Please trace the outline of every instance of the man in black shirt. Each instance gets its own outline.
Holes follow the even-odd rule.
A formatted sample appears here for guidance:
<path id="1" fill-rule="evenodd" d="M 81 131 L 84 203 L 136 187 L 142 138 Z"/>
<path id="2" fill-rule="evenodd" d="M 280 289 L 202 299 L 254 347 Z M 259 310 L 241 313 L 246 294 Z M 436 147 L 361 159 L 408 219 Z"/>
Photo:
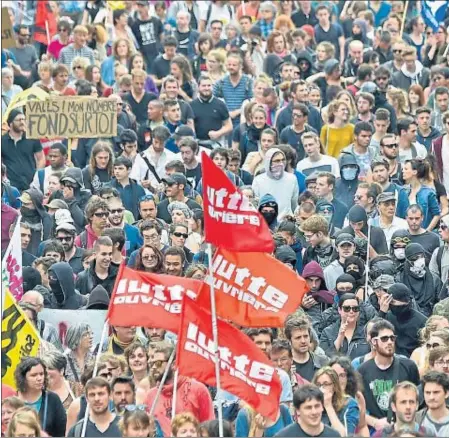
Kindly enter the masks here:
<path id="1" fill-rule="evenodd" d="M 191 15 L 188 11 L 184 10 L 183 12 L 182 10 L 177 13 L 176 18 L 176 23 L 177 27 L 174 35 L 178 42 L 178 52 L 190 59 L 193 59 L 196 54 L 195 51 L 195 45 L 199 37 L 199 33 L 195 30 L 191 29 L 190 23 L 191 19 Z"/>
<path id="2" fill-rule="evenodd" d="M 300 28 L 305 25 L 309 25 L 314 26 L 319 23 L 316 17 L 315 12 L 311 5 L 312 2 L 309 0 L 299 2 L 299 9 L 290 16 L 296 28 Z"/>
<path id="3" fill-rule="evenodd" d="M 198 84 L 199 97 L 191 102 L 191 106 L 195 116 L 194 119 L 195 132 L 199 140 L 213 140 L 218 141 L 231 132 L 233 128 L 228 109 L 223 101 L 213 96 L 212 91 L 212 82 L 210 77 L 206 75 L 202 75 L 199 79 Z"/>
<path id="4" fill-rule="evenodd" d="M 375 323 L 370 332 L 372 345 L 376 354 L 374 358 L 363 363 L 359 369 L 363 384 L 363 394 L 365 398 L 367 412 L 371 413 L 366 418 L 368 425 L 377 430 L 381 429 L 387 426 L 391 420 L 387 418 L 389 407 L 390 394 L 394 386 L 399 382 L 408 381 L 418 385 L 420 380 L 418 369 L 415 363 L 408 359 L 395 355 L 395 345 L 396 337 L 394 330 L 394 326 L 389 322 L 384 320 Z"/>
<path id="5" fill-rule="evenodd" d="M 324 409 L 324 397 L 323 393 L 316 385 L 306 384 L 295 391 L 293 398 L 293 403 L 297 416 L 297 422 L 289 425 L 277 433 L 274 437 L 336 437 L 340 436 L 338 431 L 322 423 L 322 416 Z"/>
<path id="6" fill-rule="evenodd" d="M 171 61 L 176 55 L 178 43 L 176 38 L 172 36 L 167 36 L 164 40 L 163 45 L 164 53 L 159 55 L 154 61 L 150 70 L 151 76 L 157 86 L 161 88 L 163 82 L 163 78 L 167 77 L 170 73 L 170 67 Z"/>
<path id="7" fill-rule="evenodd" d="M 186 170 L 186 177 L 189 184 L 195 189 L 197 185 L 202 178 L 202 171 L 201 164 L 199 163 L 197 158 L 199 149 L 198 144 L 193 137 L 187 136 L 189 137 L 184 137 L 178 142 L 178 146 L 180 151 L 181 157 Z"/>

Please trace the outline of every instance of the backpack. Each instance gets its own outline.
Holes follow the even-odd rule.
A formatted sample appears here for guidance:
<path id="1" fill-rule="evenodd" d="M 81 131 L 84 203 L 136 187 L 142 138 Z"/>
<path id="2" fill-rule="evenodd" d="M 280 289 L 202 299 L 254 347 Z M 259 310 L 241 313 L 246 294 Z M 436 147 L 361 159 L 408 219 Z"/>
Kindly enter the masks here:
<path id="1" fill-rule="evenodd" d="M 81 248 L 86 249 L 87 249 L 88 241 L 87 231 L 86 230 L 81 233 L 80 233 L 79 237 L 80 237 Z"/>
<path id="2" fill-rule="evenodd" d="M 208 26 L 212 11 L 212 8 L 213 4 L 211 2 L 208 7 L 206 19 L 206 29 L 207 27 Z M 228 3 L 227 7 L 229 12 L 230 19 L 232 22 L 233 16 L 233 12 L 231 7 Z"/>

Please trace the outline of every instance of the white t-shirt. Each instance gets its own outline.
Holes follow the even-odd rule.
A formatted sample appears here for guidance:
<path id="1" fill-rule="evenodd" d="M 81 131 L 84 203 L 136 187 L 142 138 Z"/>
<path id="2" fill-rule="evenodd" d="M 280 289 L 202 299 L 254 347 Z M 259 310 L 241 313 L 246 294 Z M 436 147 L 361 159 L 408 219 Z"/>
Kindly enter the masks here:
<path id="1" fill-rule="evenodd" d="M 414 146 L 416 149 L 416 156 L 414 157 L 412 152 L 412 148 L 406 149 L 407 150 L 399 149 L 399 161 L 403 164 L 406 160 L 410 160 L 414 158 L 426 158 L 427 154 L 427 150 L 425 146 L 415 141 Z"/>
<path id="2" fill-rule="evenodd" d="M 329 172 L 333 174 L 336 178 L 340 178 L 340 170 L 338 162 L 336 158 L 326 155 L 322 155 L 318 161 L 311 161 L 309 157 L 307 157 L 297 163 L 296 169 L 301 172 L 307 177 L 316 171 L 319 172 Z"/>

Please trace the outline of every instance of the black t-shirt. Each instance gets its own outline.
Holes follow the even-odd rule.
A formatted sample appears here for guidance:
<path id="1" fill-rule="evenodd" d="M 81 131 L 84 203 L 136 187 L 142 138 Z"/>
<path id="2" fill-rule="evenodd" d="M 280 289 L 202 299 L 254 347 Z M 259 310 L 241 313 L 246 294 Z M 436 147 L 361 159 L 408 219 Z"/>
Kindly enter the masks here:
<path id="1" fill-rule="evenodd" d="M 155 76 L 159 79 L 161 79 L 169 75 L 170 73 L 170 60 L 166 60 L 162 54 L 155 59 L 151 67 L 151 74 Z"/>
<path id="2" fill-rule="evenodd" d="M 189 103 L 188 103 L 183 100 L 178 99 L 179 105 L 180 103 L 181 115 L 181 121 L 183 124 L 187 124 L 188 120 L 193 120 L 194 118 L 194 114 L 192 109 Z"/>
<path id="3" fill-rule="evenodd" d="M 177 30 L 176 29 L 175 36 L 178 41 L 178 45 L 177 52 L 182 54 L 187 57 L 188 55 L 188 49 L 190 41 L 191 32 L 190 31 L 182 33 Z"/>
<path id="4" fill-rule="evenodd" d="M 164 30 L 162 22 L 157 17 L 150 17 L 149 19 L 144 21 L 137 19 L 133 24 L 131 28 L 135 36 L 139 46 L 139 49 L 144 56 L 149 69 L 161 49 L 161 41 L 160 37 Z"/>
<path id="5" fill-rule="evenodd" d="M 154 93 L 150 93 L 146 92 L 140 102 L 136 101 L 130 91 L 123 96 L 123 100 L 127 102 L 130 106 L 133 113 L 136 117 L 136 121 L 140 124 L 145 123 L 148 119 L 148 115 L 147 117 L 148 112 L 147 108 L 150 101 L 157 99 L 157 97 Z"/>
<path id="6" fill-rule="evenodd" d="M 223 126 L 223 122 L 230 118 L 229 112 L 224 102 L 217 98 L 213 97 L 209 102 L 204 102 L 198 99 L 193 100 L 190 104 L 194 114 L 194 123 L 196 135 L 199 140 L 209 140 L 208 132 L 212 130 L 216 131 L 221 129 Z"/>
<path id="7" fill-rule="evenodd" d="M 85 436 L 92 437 L 121 437 L 122 435 L 118 426 L 119 418 L 117 415 L 111 422 L 108 427 L 104 432 L 100 432 L 95 424 L 89 419 L 87 423 L 86 432 Z M 68 437 L 82 436 L 81 435 L 83 419 L 77 423 L 69 430 Z M 81 428 L 79 424 L 79 423 L 81 423 Z"/>
<path id="8" fill-rule="evenodd" d="M 429 231 L 425 231 L 425 232 L 419 235 L 411 235 L 409 232 L 408 236 L 410 239 L 411 243 L 418 243 L 424 247 L 425 251 L 425 255 L 427 263 L 429 263 L 434 250 L 440 246 L 440 240 L 437 234 Z"/>
<path id="9" fill-rule="evenodd" d="M 299 425 L 298 423 L 293 423 L 278 432 L 274 437 L 333 437 L 337 437 L 341 436 L 338 431 L 326 425 L 324 425 L 323 431 L 319 434 L 311 435 L 307 434 Z"/>
<path id="10" fill-rule="evenodd" d="M 198 184 L 202 177 L 202 169 L 200 164 L 198 163 L 197 167 L 193 169 L 186 169 L 186 177 L 188 181 L 195 190 L 197 185 Z"/>
<path id="11" fill-rule="evenodd" d="M 420 379 L 418 369 L 416 365 L 413 361 L 401 357 L 395 356 L 393 364 L 388 369 L 384 370 L 379 369 L 374 360 L 370 359 L 362 364 L 359 369 L 359 372 L 362 377 L 364 391 L 363 392 L 366 402 L 367 413 L 376 418 L 383 418 L 387 416 L 389 405 L 389 400 L 392 389 L 398 382 L 409 381 L 419 386 Z"/>
<path id="12" fill-rule="evenodd" d="M 315 39 L 317 43 L 323 42 L 324 41 L 329 42 L 334 45 L 335 51 L 335 58 L 339 60 L 340 56 L 339 37 L 344 36 L 342 27 L 337 23 L 331 23 L 330 28 L 326 31 L 318 24 L 314 27 L 315 33 Z"/>
<path id="13" fill-rule="evenodd" d="M 311 356 L 309 356 L 309 360 L 306 362 L 301 364 L 294 361 L 293 362 L 295 366 L 295 372 L 308 381 L 311 382 L 313 378 L 315 373 L 315 369 L 313 361 Z"/>

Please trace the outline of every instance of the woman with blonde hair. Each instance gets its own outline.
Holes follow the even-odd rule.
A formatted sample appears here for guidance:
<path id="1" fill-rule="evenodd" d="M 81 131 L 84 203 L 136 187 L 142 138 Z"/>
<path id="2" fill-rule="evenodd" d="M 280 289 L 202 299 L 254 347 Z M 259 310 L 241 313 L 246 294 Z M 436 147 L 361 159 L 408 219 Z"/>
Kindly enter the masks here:
<path id="1" fill-rule="evenodd" d="M 222 49 L 214 49 L 209 52 L 206 56 L 206 65 L 208 73 L 211 78 L 213 83 L 223 78 L 226 73 L 226 69 L 225 65 L 226 61 L 226 51 Z"/>
<path id="2" fill-rule="evenodd" d="M 33 412 L 25 408 L 19 408 L 14 414 L 10 422 L 6 435 L 8 437 L 39 437 L 44 436 L 41 429 L 36 413 Z"/>
<path id="3" fill-rule="evenodd" d="M 103 61 L 101 65 L 101 78 L 108 86 L 112 86 L 114 82 L 114 66 L 117 61 L 123 65 L 128 66 L 131 58 L 134 54 L 134 48 L 132 44 L 129 39 L 121 38 L 115 40 L 112 47 L 112 54 Z"/>
<path id="4" fill-rule="evenodd" d="M 321 128 L 320 139 L 325 149 L 327 155 L 333 156 L 336 159 L 339 155 L 341 150 L 353 142 L 354 130 L 354 124 L 349 123 L 351 111 L 350 105 L 346 102 L 342 100 L 335 100 L 330 103 L 328 107 L 328 123 Z"/>
<path id="5" fill-rule="evenodd" d="M 87 25 L 86 27 L 88 31 L 87 46 L 93 50 L 96 61 L 102 62 L 107 56 L 106 45 L 108 41 L 108 34 L 103 24 L 97 24 L 93 25 Z"/>
<path id="6" fill-rule="evenodd" d="M 273 83 L 272 79 L 267 74 L 262 73 L 255 78 L 253 84 L 253 98 L 245 100 L 242 105 L 241 122 L 248 124 L 249 121 L 246 119 L 245 110 L 248 104 L 254 102 L 259 105 L 264 105 L 264 98 L 263 94 L 266 88 L 272 87 Z"/>
<path id="7" fill-rule="evenodd" d="M 171 425 L 172 433 L 173 437 L 200 437 L 200 423 L 193 414 L 189 412 L 185 412 L 176 415 L 172 421 Z"/>
<path id="8" fill-rule="evenodd" d="M 354 435 L 356 429 L 359 422 L 360 414 L 359 407 L 355 399 L 345 394 L 341 387 L 338 375 L 333 368 L 326 366 L 318 370 L 315 374 L 312 382 L 320 388 L 324 395 L 324 410 L 322 418 L 323 423 L 328 425 L 339 432 L 340 436 L 344 437 Z"/>
<path id="9" fill-rule="evenodd" d="M 52 90 L 53 85 L 53 81 L 52 77 L 53 63 L 50 61 L 43 61 L 39 63 L 37 70 L 40 81 L 35 82 L 33 86 L 38 86 L 42 87 L 46 91 Z"/>
<path id="10" fill-rule="evenodd" d="M 408 102 L 407 94 L 404 90 L 395 88 L 390 88 L 387 92 L 387 100 L 393 107 L 395 111 L 398 120 L 402 118 L 410 116 Z"/>
<path id="11" fill-rule="evenodd" d="M 316 61 L 314 65 L 314 70 L 318 72 L 324 72 L 324 65 L 326 61 L 330 59 L 335 58 L 335 48 L 333 44 L 327 41 L 323 41 L 318 44 L 316 48 L 316 52 L 317 56 Z"/>
<path id="12" fill-rule="evenodd" d="M 433 315 L 428 318 L 424 327 L 419 331 L 420 347 L 416 348 L 411 355 L 410 359 L 414 361 L 418 367 L 421 377 L 427 372 L 429 364 L 428 363 L 429 350 L 427 347 L 428 343 L 433 349 L 434 339 L 430 340 L 431 337 L 435 338 L 435 334 L 449 328 L 449 320 L 443 316 L 437 315 Z"/>
<path id="13" fill-rule="evenodd" d="M 23 407 L 24 403 L 21 399 L 16 396 L 11 396 L 2 400 L 1 405 L 1 430 L 2 436 L 4 436 L 9 426 L 11 420 L 14 414 L 18 409 Z"/>
<path id="14" fill-rule="evenodd" d="M 357 110 L 355 101 L 354 97 L 350 91 L 346 90 L 342 90 L 338 92 L 336 96 L 336 100 L 340 100 L 343 102 L 347 103 L 350 109 L 350 120 L 354 119 L 354 118 L 357 114 Z M 325 123 L 329 122 L 328 121 L 328 109 L 329 105 L 326 106 L 321 109 L 321 115 L 324 122 Z"/>
<path id="15" fill-rule="evenodd" d="M 75 82 L 78 80 L 82 79 L 86 79 L 86 72 L 87 68 L 89 65 L 89 59 L 84 57 L 78 56 L 73 59 L 71 66 L 73 79 L 70 83 L 69 86 L 74 86 Z"/>
<path id="16" fill-rule="evenodd" d="M 88 166 L 85 167 L 82 171 L 85 188 L 91 191 L 92 195 L 98 195 L 101 188 L 112 179 L 114 156 L 110 143 L 103 141 L 99 141 L 93 146 Z"/>

